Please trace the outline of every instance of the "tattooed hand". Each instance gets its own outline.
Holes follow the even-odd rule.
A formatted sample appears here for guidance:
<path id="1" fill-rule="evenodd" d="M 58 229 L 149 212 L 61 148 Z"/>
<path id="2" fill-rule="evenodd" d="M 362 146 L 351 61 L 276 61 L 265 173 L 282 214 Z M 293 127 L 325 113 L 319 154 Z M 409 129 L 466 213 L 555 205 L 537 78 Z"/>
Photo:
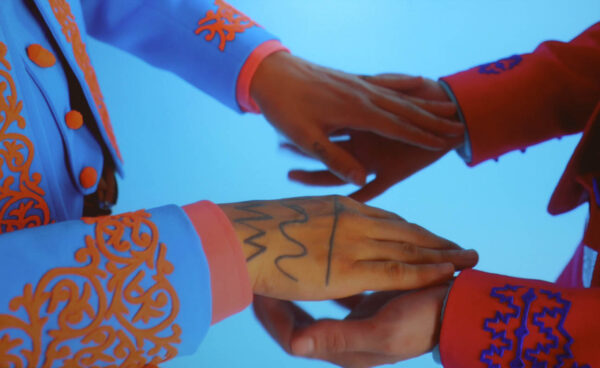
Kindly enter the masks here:
<path id="1" fill-rule="evenodd" d="M 407 222 L 395 214 L 364 205 L 345 197 L 328 196 L 297 198 L 268 201 L 258 201 L 220 205 L 233 224 L 239 238 L 243 245 L 253 289 L 256 294 L 290 300 L 319 300 L 344 297 L 368 290 L 390 290 L 419 288 L 446 280 L 452 277 L 455 270 L 474 266 L 477 261 L 477 252 L 463 250 L 454 243 L 439 237 L 416 225 Z"/>

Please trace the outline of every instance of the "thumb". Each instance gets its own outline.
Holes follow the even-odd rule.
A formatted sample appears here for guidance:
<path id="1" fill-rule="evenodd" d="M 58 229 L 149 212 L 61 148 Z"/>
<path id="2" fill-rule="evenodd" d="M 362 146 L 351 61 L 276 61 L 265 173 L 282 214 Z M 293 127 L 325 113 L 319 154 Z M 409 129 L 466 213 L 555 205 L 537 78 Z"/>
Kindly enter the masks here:
<path id="1" fill-rule="evenodd" d="M 327 360 L 337 354 L 356 351 L 365 352 L 372 350 L 371 344 L 375 340 L 372 335 L 377 329 L 372 326 L 368 327 L 365 320 L 320 320 L 299 332 L 292 338 L 291 349 L 293 354 L 299 356 L 312 357 L 320 359 Z"/>

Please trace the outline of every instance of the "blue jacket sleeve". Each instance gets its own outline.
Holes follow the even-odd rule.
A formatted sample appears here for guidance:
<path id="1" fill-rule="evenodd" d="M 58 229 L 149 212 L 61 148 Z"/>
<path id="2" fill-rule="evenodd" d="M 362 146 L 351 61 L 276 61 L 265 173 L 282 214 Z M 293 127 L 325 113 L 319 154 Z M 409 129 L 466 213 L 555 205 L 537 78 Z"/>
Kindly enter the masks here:
<path id="1" fill-rule="evenodd" d="M 236 84 L 241 68 L 254 49 L 266 41 L 276 38 L 249 18 L 222 0 L 86 0 L 81 2 L 88 32 L 91 36 L 120 48 L 137 56 L 155 66 L 173 72 L 234 110 L 241 111 L 236 99 Z"/>
<path id="2" fill-rule="evenodd" d="M 143 367 L 147 364 L 157 364 L 180 354 L 189 354 L 195 351 L 209 326 L 211 318 L 210 275 L 199 237 L 185 213 L 176 205 L 113 216 L 64 222 L 0 235 L 0 334 L 0 362 L 19 367 L 63 367 L 104 366 Z"/>

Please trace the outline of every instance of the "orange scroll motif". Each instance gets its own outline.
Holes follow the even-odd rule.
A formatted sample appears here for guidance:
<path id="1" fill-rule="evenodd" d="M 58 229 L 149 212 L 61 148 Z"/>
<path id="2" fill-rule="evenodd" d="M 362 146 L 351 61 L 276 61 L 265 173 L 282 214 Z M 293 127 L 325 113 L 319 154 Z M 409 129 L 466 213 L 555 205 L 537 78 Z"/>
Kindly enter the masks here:
<path id="1" fill-rule="evenodd" d="M 174 266 L 166 260 L 167 246 L 159 241 L 158 227 L 150 220 L 151 215 L 144 210 L 133 213 L 84 220 L 87 224 L 95 225 L 94 236 L 85 236 L 85 246 L 75 253 L 75 259 L 81 266 L 50 269 L 35 286 L 26 283 L 22 295 L 11 300 L 9 307 L 13 313 L 23 309 L 27 317 L 22 319 L 10 314 L 0 315 L 0 366 L 9 361 L 12 367 L 116 367 L 137 368 L 149 364 L 158 364 L 177 356 L 177 350 L 174 345 L 180 343 L 181 327 L 174 322 L 179 310 L 179 300 L 175 290 L 166 277 L 174 271 Z M 50 320 L 59 326 L 53 329 L 47 326 Z"/>
<path id="2" fill-rule="evenodd" d="M 70 6 L 66 0 L 48 0 L 56 19 L 62 27 L 62 31 L 67 41 L 71 44 L 76 62 L 83 73 L 86 82 L 92 94 L 95 103 L 100 115 L 104 129 L 120 160 L 121 157 L 111 123 L 110 117 L 106 106 L 104 102 L 104 98 L 99 85 L 95 71 L 92 66 L 89 56 L 86 50 L 86 45 L 83 43 L 79 29 L 71 10 Z"/>
<path id="3" fill-rule="evenodd" d="M 45 191 L 39 187 L 43 176 L 39 173 L 30 173 L 31 166 L 34 158 L 34 146 L 27 136 L 14 131 L 8 131 L 11 126 L 22 129 L 26 128 L 26 120 L 20 115 L 24 103 L 18 100 L 15 82 L 10 74 L 11 66 L 6 58 L 8 50 L 5 44 L 0 42 L 0 233 L 4 233 L 50 223 L 50 214 L 48 206 L 44 199 Z"/>
<path id="4" fill-rule="evenodd" d="M 226 43 L 234 40 L 237 33 L 243 33 L 245 30 L 258 25 L 248 17 L 234 8 L 223 0 L 215 0 L 215 4 L 219 7 L 216 12 L 211 10 L 207 11 L 205 17 L 198 22 L 200 26 L 194 31 L 198 35 L 206 31 L 209 33 L 204 37 L 208 41 L 212 41 L 218 33 L 220 41 L 219 48 L 223 52 L 225 49 Z"/>

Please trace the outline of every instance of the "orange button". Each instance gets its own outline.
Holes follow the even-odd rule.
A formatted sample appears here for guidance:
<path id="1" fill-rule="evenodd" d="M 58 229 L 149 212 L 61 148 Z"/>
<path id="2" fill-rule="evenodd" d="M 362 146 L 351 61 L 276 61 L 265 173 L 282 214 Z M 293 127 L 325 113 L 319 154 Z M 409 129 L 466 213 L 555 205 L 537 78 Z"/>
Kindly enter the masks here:
<path id="1" fill-rule="evenodd" d="M 80 184 L 81 184 L 83 188 L 88 189 L 93 187 L 96 183 L 98 179 L 98 174 L 96 170 L 92 167 L 84 167 L 80 173 Z"/>
<path id="2" fill-rule="evenodd" d="M 42 46 L 38 44 L 33 44 L 27 47 L 27 53 L 30 60 L 39 66 L 45 68 L 51 67 L 56 64 L 56 59 L 52 52 L 46 49 Z"/>
<path id="3" fill-rule="evenodd" d="M 65 120 L 67 127 L 68 127 L 75 130 L 80 128 L 83 124 L 83 117 L 81 113 L 75 110 L 73 110 L 68 112 L 65 116 Z"/>

